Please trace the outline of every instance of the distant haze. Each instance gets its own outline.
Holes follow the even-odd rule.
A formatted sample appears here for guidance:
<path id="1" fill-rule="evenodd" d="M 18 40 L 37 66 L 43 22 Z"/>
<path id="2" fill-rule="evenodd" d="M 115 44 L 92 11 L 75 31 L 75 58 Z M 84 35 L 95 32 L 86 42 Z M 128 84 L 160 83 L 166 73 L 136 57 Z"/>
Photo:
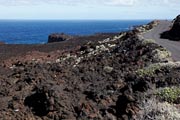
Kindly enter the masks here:
<path id="1" fill-rule="evenodd" d="M 180 4 L 180 0 L 0 0 L 0 19 L 64 19 L 74 19 L 110 19 L 172 19 L 177 15 L 180 13 L 180 9 L 179 8 Z"/>

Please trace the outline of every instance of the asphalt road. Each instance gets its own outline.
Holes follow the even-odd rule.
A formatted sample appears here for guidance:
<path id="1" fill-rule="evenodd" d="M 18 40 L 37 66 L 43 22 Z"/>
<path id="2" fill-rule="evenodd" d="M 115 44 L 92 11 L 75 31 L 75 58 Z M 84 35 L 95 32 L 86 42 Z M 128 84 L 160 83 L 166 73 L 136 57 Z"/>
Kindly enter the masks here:
<path id="1" fill-rule="evenodd" d="M 169 30 L 171 23 L 170 21 L 160 21 L 159 25 L 153 29 L 154 30 L 148 32 L 144 34 L 143 35 L 144 38 L 147 39 L 153 39 L 157 42 L 156 43 L 164 47 L 172 53 L 172 57 L 174 61 L 180 61 L 180 41 L 173 41 L 166 39 L 162 39 L 160 38 L 160 34 L 164 32 L 165 31 Z"/>

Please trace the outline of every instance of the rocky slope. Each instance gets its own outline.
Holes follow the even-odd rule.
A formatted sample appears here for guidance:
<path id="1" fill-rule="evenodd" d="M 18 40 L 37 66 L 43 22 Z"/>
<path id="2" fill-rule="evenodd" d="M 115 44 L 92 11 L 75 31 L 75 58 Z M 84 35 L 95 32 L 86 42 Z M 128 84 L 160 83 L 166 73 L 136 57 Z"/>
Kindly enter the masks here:
<path id="1" fill-rule="evenodd" d="M 48 119 L 57 120 L 109 120 L 127 120 L 131 119 L 142 120 L 147 120 L 158 119 L 161 115 L 165 118 L 179 119 L 180 112 L 178 111 L 176 107 L 169 103 L 165 104 L 161 96 L 157 94 L 164 87 L 175 86 L 180 82 L 180 64 L 171 62 L 170 53 L 160 46 L 150 40 L 144 40 L 139 37 L 140 33 L 150 30 L 148 25 L 147 25 L 128 32 L 120 33 L 119 35 L 99 41 L 90 41 L 83 45 L 71 51 L 62 52 L 54 52 L 52 58 L 47 60 L 47 59 L 24 59 L 16 58 L 16 61 L 9 61 L 8 64 L 4 62 L 1 67 L 3 69 L 7 69 L 7 75 L 1 75 L 0 84 L 1 84 L 0 93 L 0 119 L 11 120 L 18 119 L 37 120 L 50 120 Z M 162 111 L 161 109 L 155 109 L 156 106 L 163 106 L 167 106 L 176 112 L 176 115 Z M 156 23 L 149 24 L 153 27 Z M 177 100 L 175 103 L 179 103 Z"/>

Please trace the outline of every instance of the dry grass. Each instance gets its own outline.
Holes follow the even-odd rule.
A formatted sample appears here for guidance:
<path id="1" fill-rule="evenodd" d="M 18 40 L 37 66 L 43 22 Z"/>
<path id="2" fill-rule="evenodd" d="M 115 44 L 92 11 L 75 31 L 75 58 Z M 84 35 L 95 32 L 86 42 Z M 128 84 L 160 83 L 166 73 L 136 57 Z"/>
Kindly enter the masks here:
<path id="1" fill-rule="evenodd" d="M 138 115 L 137 114 L 136 119 L 141 120 L 180 120 L 180 110 L 179 110 L 172 104 L 170 104 L 166 102 L 160 102 L 156 100 L 156 98 L 152 99 L 148 99 L 148 100 L 143 102 L 142 106 L 141 106 L 142 108 Z"/>

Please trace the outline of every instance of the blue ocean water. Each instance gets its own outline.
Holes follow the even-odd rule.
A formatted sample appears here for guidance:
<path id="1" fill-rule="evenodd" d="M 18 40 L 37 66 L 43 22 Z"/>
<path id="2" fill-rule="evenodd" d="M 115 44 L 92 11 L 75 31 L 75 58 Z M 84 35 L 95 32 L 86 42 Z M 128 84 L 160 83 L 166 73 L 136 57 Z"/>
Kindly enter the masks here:
<path id="1" fill-rule="evenodd" d="M 135 25 L 141 25 L 150 22 L 150 20 L 73 20 L 23 20 L 0 20 L 0 41 L 3 41 L 8 44 L 27 44 L 46 43 L 48 39 L 48 35 L 52 33 L 64 33 L 72 35 L 89 35 L 97 33 L 102 33 L 127 31 L 131 27 Z"/>

